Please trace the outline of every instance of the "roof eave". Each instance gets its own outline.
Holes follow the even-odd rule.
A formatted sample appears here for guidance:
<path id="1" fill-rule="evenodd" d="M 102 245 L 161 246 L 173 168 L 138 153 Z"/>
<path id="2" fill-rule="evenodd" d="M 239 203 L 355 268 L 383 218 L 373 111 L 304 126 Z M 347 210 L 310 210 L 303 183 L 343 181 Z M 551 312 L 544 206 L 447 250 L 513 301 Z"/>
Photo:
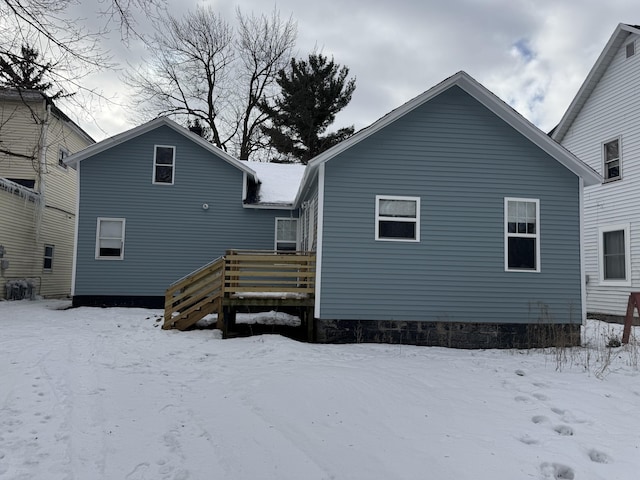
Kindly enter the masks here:
<path id="1" fill-rule="evenodd" d="M 593 66 L 578 91 L 567 110 L 554 130 L 551 137 L 556 141 L 561 142 L 577 116 L 591 94 L 604 73 L 608 67 L 618 48 L 623 44 L 625 39 L 631 34 L 640 34 L 640 29 L 631 25 L 620 23 L 616 28 Z"/>
<path id="2" fill-rule="evenodd" d="M 196 134 L 181 126 L 175 122 L 165 117 L 159 117 L 144 124 L 111 137 L 88 147 L 68 157 L 65 161 L 65 163 L 75 169 L 79 162 L 105 151 L 127 141 L 137 137 L 164 125 L 169 127 L 240 170 L 252 178 L 253 181 L 258 182 L 259 180 L 256 172 L 241 162 Z"/>
<path id="3" fill-rule="evenodd" d="M 319 155 L 310 161 L 303 177 L 296 201 L 299 202 L 302 191 L 306 183 L 312 176 L 313 171 L 320 165 L 377 132 L 396 120 L 450 88 L 457 85 L 531 141 L 571 171 L 584 179 L 585 185 L 590 185 L 602 182 L 600 175 L 543 132 L 465 72 L 461 71 L 450 77 L 386 115 L 373 124 L 358 132 L 353 136 Z"/>

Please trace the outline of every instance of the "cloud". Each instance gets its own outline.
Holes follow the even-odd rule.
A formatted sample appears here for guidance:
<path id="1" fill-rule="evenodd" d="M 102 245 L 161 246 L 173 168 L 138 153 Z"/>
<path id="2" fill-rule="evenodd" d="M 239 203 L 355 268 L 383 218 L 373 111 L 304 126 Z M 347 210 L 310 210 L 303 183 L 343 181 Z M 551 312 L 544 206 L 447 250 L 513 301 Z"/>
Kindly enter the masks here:
<path id="1" fill-rule="evenodd" d="M 559 2 L 555 0 L 538 0 L 534 2 L 515 2 L 511 0 L 451 0 L 444 2 L 429 0 L 371 0 L 367 2 L 356 0 L 325 0 L 321 2 L 303 2 L 299 0 L 279 0 L 276 5 L 284 18 L 291 15 L 298 24 L 297 56 L 304 57 L 316 49 L 334 57 L 336 62 L 349 67 L 351 75 L 357 77 L 357 86 L 352 101 L 338 117 L 336 127 L 354 124 L 357 130 L 368 125 L 398 106 L 460 70 L 466 71 L 525 116 L 544 130 L 550 129 L 557 123 L 618 23 L 639 23 L 636 0 L 610 0 L 605 4 L 599 0 L 582 0 L 578 8 L 575 2 Z M 115 106 L 96 113 L 96 119 L 109 136 L 130 127 L 126 107 Z M 233 2 L 217 0 L 212 3 L 230 21 L 234 21 L 234 10 L 237 5 L 245 12 L 268 13 L 274 5 L 256 0 L 240 0 Z M 137 43 L 126 49 L 113 35 L 107 43 L 125 69 L 127 62 L 134 64 L 143 60 L 143 53 Z M 91 80 L 124 102 L 125 92 L 115 73 L 111 72 Z M 197 4 L 195 0 L 168 0 L 168 8 L 176 15 Z M 145 29 L 151 28 L 142 18 L 139 25 Z M 105 133 L 89 130 L 99 138 L 104 138 Z"/>

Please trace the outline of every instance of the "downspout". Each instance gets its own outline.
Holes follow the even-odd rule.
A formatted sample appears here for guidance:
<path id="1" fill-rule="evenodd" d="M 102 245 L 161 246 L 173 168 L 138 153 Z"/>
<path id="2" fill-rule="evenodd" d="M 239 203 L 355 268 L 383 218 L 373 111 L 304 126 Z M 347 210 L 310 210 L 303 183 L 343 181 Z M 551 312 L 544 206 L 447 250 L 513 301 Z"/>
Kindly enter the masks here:
<path id="1" fill-rule="evenodd" d="M 38 184 L 38 190 L 40 197 L 39 201 L 36 207 L 35 231 L 36 243 L 39 243 L 40 239 L 40 232 L 43 214 L 45 207 L 46 181 L 45 183 L 47 165 L 46 160 L 48 131 L 51 106 L 45 97 L 43 102 L 44 108 L 44 117 L 41 124 L 39 143 Z"/>

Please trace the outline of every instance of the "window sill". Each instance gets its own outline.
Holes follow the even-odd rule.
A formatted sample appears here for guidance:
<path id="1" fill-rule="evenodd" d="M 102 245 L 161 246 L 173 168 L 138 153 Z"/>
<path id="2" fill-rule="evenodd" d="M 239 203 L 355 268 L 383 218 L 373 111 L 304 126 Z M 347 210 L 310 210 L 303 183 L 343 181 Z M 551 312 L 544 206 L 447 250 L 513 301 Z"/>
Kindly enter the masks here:
<path id="1" fill-rule="evenodd" d="M 599 286 L 606 287 L 630 287 L 631 285 L 632 284 L 630 280 L 608 280 L 600 279 Z"/>
<path id="2" fill-rule="evenodd" d="M 388 242 L 392 242 L 413 243 L 418 243 L 421 241 L 418 239 L 414 239 L 394 238 L 375 238 L 375 241 Z"/>
<path id="3" fill-rule="evenodd" d="M 615 183 L 621 181 L 622 181 L 622 177 L 615 177 L 617 178 L 607 179 L 603 180 L 602 184 L 610 184 Z"/>

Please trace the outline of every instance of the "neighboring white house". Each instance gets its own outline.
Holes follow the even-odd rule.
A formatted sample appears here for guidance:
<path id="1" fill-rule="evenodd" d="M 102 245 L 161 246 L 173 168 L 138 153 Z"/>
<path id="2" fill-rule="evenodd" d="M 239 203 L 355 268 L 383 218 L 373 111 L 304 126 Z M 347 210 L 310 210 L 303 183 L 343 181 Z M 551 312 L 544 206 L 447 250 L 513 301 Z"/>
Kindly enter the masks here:
<path id="1" fill-rule="evenodd" d="M 629 292 L 640 290 L 640 26 L 619 24 L 559 124 L 551 136 L 602 175 L 604 183 L 585 188 L 584 205 L 584 251 L 588 312 L 619 316 L 625 314 Z"/>
<path id="2" fill-rule="evenodd" d="M 0 87 L 0 298 L 18 298 L 40 295 L 47 297 L 61 297 L 70 295 L 76 208 L 77 172 L 64 164 L 63 158 L 94 143 L 93 139 L 58 109 L 47 96 L 37 91 L 18 91 Z"/>

